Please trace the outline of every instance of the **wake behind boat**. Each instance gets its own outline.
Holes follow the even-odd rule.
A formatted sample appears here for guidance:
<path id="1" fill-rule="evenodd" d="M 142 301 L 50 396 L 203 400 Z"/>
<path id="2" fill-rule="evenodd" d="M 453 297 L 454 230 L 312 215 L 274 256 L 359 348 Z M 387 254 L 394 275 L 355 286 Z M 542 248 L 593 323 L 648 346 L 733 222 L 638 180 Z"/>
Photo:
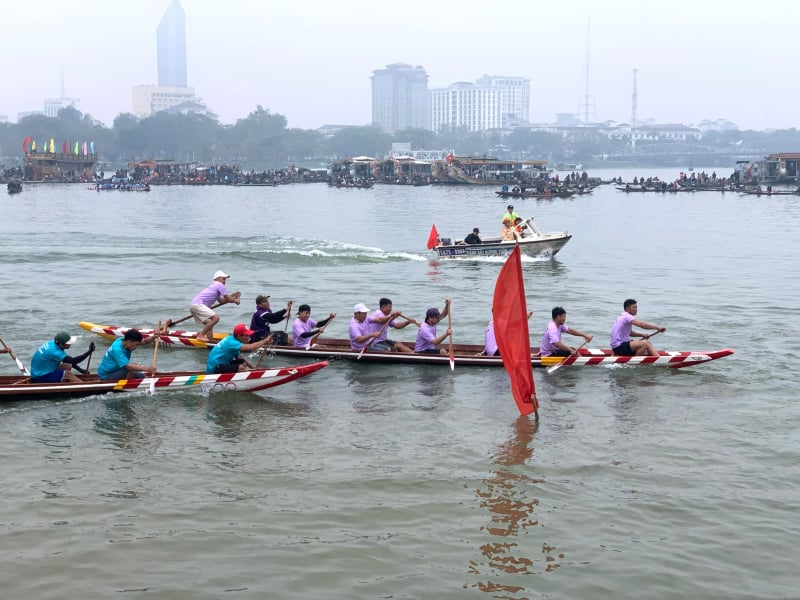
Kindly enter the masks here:
<path id="1" fill-rule="evenodd" d="M 687 351 L 677 352 L 661 351 L 659 356 L 614 356 L 610 349 L 581 349 L 578 357 L 569 357 L 566 361 L 561 357 L 545 357 L 531 356 L 531 367 L 551 367 L 564 361 L 564 366 L 602 366 L 615 365 L 636 366 L 647 365 L 662 366 L 675 369 L 696 365 L 734 354 L 732 349 L 708 351 Z M 271 345 L 266 347 L 268 354 L 308 359 L 357 361 L 363 363 L 394 364 L 413 364 L 449 366 L 449 355 L 415 354 L 405 354 L 397 352 L 360 351 L 352 350 L 348 339 L 321 338 L 319 343 L 308 349 L 286 345 Z M 504 367 L 500 357 L 485 356 L 483 344 L 453 344 L 455 366 Z M 216 334 L 214 343 L 196 340 L 196 332 L 172 330 L 159 336 L 162 345 L 189 348 L 210 348 L 225 336 Z M 112 342 L 116 337 L 121 337 L 130 328 L 81 322 L 79 326 Z M 152 329 L 137 328 L 145 336 L 154 334 Z M 538 348 L 530 348 L 531 355 L 538 353 Z"/>
<path id="2" fill-rule="evenodd" d="M 156 376 L 139 379 L 126 379 L 114 381 L 100 381 L 97 375 L 78 375 L 82 382 L 31 383 L 29 378 L 22 376 L 0 376 L 0 401 L 9 401 L 76 398 L 111 392 L 144 391 L 157 392 L 171 390 L 199 389 L 204 393 L 215 392 L 225 392 L 258 391 L 281 385 L 308 375 L 328 365 L 325 360 L 306 365 L 268 369 L 262 369 L 233 373 L 211 374 L 183 371 L 157 373 Z"/>
<path id="3" fill-rule="evenodd" d="M 535 225 L 533 217 L 529 217 L 522 222 L 527 226 L 516 241 L 502 241 L 500 237 L 481 238 L 481 244 L 467 244 L 464 240 L 459 240 L 453 243 L 450 238 L 440 237 L 434 228 L 432 229 L 428 248 L 436 251 L 439 257 L 451 259 L 456 258 L 505 257 L 509 255 L 518 244 L 523 254 L 533 257 L 554 257 L 566 244 L 573 236 L 567 232 L 543 232 Z"/>

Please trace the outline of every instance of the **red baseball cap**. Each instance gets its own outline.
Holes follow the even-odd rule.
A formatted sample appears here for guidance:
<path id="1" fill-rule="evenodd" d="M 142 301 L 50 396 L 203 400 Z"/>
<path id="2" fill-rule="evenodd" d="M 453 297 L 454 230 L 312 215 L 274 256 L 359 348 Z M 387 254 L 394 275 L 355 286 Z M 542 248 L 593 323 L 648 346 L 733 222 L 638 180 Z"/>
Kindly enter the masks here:
<path id="1" fill-rule="evenodd" d="M 243 323 L 238 323 L 233 329 L 233 335 L 236 336 L 243 336 L 241 335 L 249 336 L 253 334 L 253 331 L 247 328 L 247 326 Z"/>

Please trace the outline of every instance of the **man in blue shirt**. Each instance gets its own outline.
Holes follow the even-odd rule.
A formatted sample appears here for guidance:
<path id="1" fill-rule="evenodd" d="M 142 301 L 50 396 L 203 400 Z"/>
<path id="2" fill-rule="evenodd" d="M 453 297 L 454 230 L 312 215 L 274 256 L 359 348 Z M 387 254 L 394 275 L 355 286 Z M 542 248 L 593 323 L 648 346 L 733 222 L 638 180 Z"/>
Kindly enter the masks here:
<path id="1" fill-rule="evenodd" d="M 145 339 L 140 331 L 131 329 L 125 332 L 123 338 L 117 338 L 106 352 L 98 368 L 98 375 L 101 380 L 108 381 L 113 381 L 125 379 L 141 379 L 149 375 L 153 375 L 155 372 L 152 366 L 144 366 L 130 362 L 131 354 L 139 345 L 153 341 L 156 336 L 151 336 Z"/>
<path id="2" fill-rule="evenodd" d="M 65 332 L 59 332 L 54 339 L 43 344 L 36 352 L 32 358 L 31 365 L 31 382 L 36 383 L 81 382 L 79 378 L 71 372 L 72 367 L 86 358 L 94 349 L 94 345 L 90 343 L 90 351 L 79 357 L 73 358 L 67 356 L 66 352 L 77 339 Z"/>
<path id="3" fill-rule="evenodd" d="M 247 328 L 244 323 L 238 323 L 233 330 L 233 334 L 225 337 L 212 348 L 209 354 L 206 372 L 210 374 L 228 373 L 248 370 L 255 367 L 240 355 L 241 352 L 251 352 L 271 342 L 272 334 L 256 342 L 249 343 L 253 331 Z"/>

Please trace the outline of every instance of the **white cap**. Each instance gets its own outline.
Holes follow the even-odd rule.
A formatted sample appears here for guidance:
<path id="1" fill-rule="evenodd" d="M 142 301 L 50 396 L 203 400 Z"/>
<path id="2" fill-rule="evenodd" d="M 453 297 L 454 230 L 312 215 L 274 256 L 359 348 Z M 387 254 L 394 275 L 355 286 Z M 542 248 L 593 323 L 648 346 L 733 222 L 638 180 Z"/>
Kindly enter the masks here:
<path id="1" fill-rule="evenodd" d="M 365 304 L 363 303 L 359 303 L 355 305 L 354 309 L 354 313 L 365 313 L 369 312 L 369 310 Z"/>
<path id="2" fill-rule="evenodd" d="M 225 272 L 221 270 L 219 270 L 214 273 L 213 279 L 217 279 L 221 277 L 224 278 L 228 278 L 231 276 Z"/>

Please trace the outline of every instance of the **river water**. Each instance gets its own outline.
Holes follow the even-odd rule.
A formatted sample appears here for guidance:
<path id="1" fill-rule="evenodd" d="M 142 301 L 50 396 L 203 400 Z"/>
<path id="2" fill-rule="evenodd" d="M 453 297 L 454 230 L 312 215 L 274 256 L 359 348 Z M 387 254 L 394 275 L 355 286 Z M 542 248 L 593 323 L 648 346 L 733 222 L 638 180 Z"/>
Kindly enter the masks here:
<path id="1" fill-rule="evenodd" d="M 669 328 L 653 340 L 659 348 L 682 350 L 735 349 L 734 356 L 689 369 L 579 368 L 534 373 L 541 409 L 539 424 L 518 415 L 504 370 L 334 363 L 309 378 L 261 393 L 202 396 L 199 392 L 101 396 L 75 401 L 45 401 L 1 405 L 0 589 L 7 598 L 632 598 L 796 598 L 800 499 L 800 421 L 796 400 L 800 294 L 800 201 L 795 197 L 754 197 L 727 193 L 625 194 L 605 185 L 589 196 L 549 200 L 517 200 L 514 207 L 545 230 L 568 230 L 575 236 L 556 259 L 523 262 L 533 342 L 537 343 L 553 305 L 565 306 L 569 325 L 597 336 L 591 346 L 603 347 L 625 297 L 637 298 L 640 318 Z M 188 302 L 220 268 L 230 272 L 229 288 L 243 291 L 243 305 L 221 307 L 219 332 L 249 319 L 257 293 L 270 293 L 274 309 L 289 301 L 310 303 L 315 318 L 338 313 L 327 333 L 344 338 L 354 304 L 390 296 L 396 308 L 417 317 L 451 297 L 454 341 L 481 343 L 500 261 L 438 262 L 424 249 L 432 223 L 444 235 L 460 239 L 476 226 L 495 236 L 507 203 L 481 188 L 377 186 L 368 190 L 336 189 L 314 184 L 277 187 L 156 187 L 149 193 L 95 192 L 80 186 L 29 185 L 19 196 L 5 198 L 0 227 L 3 290 L 0 334 L 26 364 L 37 347 L 62 329 L 81 336 L 74 348 L 83 352 L 91 337 L 76 326 L 79 321 L 144 326 L 186 315 Z M 161 348 L 158 369 L 203 369 L 206 357 L 197 350 Z M 675 179 L 677 170 L 592 172 L 601 177 L 647 175 Z M 0 374 L 18 373 L 12 359 L 0 354 Z M 136 362 L 150 362 L 146 346 L 134 354 Z M 393 337 L 414 340 L 410 328 Z M 95 366 L 107 343 L 99 340 Z"/>

